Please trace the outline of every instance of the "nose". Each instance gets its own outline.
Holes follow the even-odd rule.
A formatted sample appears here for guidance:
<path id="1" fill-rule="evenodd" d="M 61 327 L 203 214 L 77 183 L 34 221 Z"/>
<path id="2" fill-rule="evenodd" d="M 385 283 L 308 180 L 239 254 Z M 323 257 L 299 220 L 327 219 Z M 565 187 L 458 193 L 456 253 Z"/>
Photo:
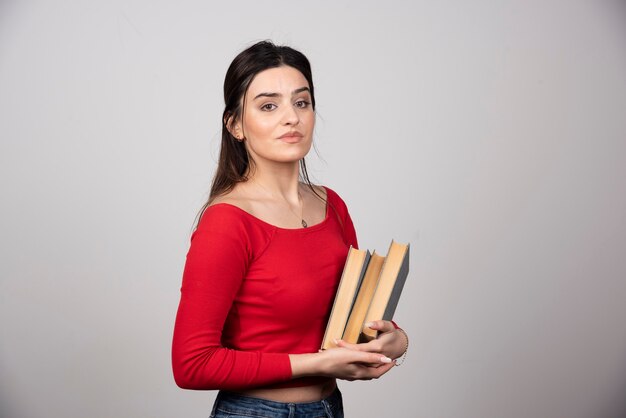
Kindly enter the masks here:
<path id="1" fill-rule="evenodd" d="M 298 124 L 300 119 L 297 110 L 292 106 L 287 106 L 283 108 L 286 108 L 283 115 L 283 124 L 288 125 L 296 125 Z"/>

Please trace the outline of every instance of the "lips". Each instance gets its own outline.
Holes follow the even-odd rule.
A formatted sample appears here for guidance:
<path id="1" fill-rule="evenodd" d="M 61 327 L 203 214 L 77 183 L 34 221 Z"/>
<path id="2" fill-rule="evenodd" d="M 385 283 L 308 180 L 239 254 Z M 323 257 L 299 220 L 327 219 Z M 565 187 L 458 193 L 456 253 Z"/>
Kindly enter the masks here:
<path id="1" fill-rule="evenodd" d="M 288 143 L 295 143 L 300 141 L 303 137 L 303 136 L 300 132 L 294 131 L 290 131 L 280 136 L 278 139 Z"/>

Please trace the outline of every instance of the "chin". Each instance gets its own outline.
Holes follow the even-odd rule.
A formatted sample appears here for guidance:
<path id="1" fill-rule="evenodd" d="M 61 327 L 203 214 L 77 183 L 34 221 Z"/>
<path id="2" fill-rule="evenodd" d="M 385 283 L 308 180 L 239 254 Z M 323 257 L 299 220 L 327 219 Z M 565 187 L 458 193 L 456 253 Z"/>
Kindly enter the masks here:
<path id="1" fill-rule="evenodd" d="M 290 144 L 287 146 L 272 147 L 258 150 L 252 153 L 252 158 L 259 158 L 268 161 L 279 163 L 291 163 L 299 161 L 308 155 L 311 148 L 311 142 L 306 141 L 296 144 Z"/>
<path id="2" fill-rule="evenodd" d="M 311 148 L 310 144 L 305 144 L 307 145 L 301 144 L 303 146 L 296 146 L 292 149 L 287 152 L 280 153 L 275 156 L 277 161 L 284 162 L 295 162 L 299 161 L 308 155 Z"/>
<path id="3" fill-rule="evenodd" d="M 275 161 L 278 162 L 285 163 L 289 163 L 298 162 L 308 155 L 305 153 L 306 154 L 301 154 L 290 156 L 284 156 L 280 158 L 276 158 Z"/>

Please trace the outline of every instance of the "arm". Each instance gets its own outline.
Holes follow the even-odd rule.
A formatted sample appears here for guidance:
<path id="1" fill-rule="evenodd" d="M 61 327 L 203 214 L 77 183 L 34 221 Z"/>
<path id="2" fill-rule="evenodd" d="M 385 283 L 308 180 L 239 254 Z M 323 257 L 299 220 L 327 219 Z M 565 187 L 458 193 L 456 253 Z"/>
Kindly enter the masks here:
<path id="1" fill-rule="evenodd" d="M 192 237 L 184 271 L 180 302 L 176 319 L 172 347 L 172 361 L 174 377 L 180 387 L 188 389 L 238 389 L 269 384 L 287 380 L 291 377 L 291 368 L 288 355 L 283 353 L 244 352 L 226 348 L 221 345 L 222 330 L 236 294 L 246 272 L 250 255 L 250 242 L 245 230 L 236 216 L 236 212 L 209 208 Z"/>
<path id="2" fill-rule="evenodd" d="M 378 353 L 355 350 L 344 348 L 331 348 L 318 353 L 290 355 L 293 377 L 312 376 L 325 376 L 348 380 L 366 380 L 375 379 L 381 376 L 391 369 L 394 365 L 391 359 Z"/>

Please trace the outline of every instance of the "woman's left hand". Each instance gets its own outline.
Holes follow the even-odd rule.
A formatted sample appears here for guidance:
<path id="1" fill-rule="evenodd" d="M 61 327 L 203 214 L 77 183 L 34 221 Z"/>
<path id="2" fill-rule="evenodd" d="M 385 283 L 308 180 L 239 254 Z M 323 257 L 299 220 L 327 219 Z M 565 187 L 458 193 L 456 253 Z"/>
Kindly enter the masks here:
<path id="1" fill-rule="evenodd" d="M 378 337 L 370 342 L 357 344 L 348 343 L 342 340 L 337 340 L 337 346 L 362 351 L 380 353 L 392 359 L 397 359 L 404 353 L 407 343 L 407 336 L 402 332 L 397 330 L 390 321 L 379 320 L 366 324 L 370 329 L 379 331 Z"/>

